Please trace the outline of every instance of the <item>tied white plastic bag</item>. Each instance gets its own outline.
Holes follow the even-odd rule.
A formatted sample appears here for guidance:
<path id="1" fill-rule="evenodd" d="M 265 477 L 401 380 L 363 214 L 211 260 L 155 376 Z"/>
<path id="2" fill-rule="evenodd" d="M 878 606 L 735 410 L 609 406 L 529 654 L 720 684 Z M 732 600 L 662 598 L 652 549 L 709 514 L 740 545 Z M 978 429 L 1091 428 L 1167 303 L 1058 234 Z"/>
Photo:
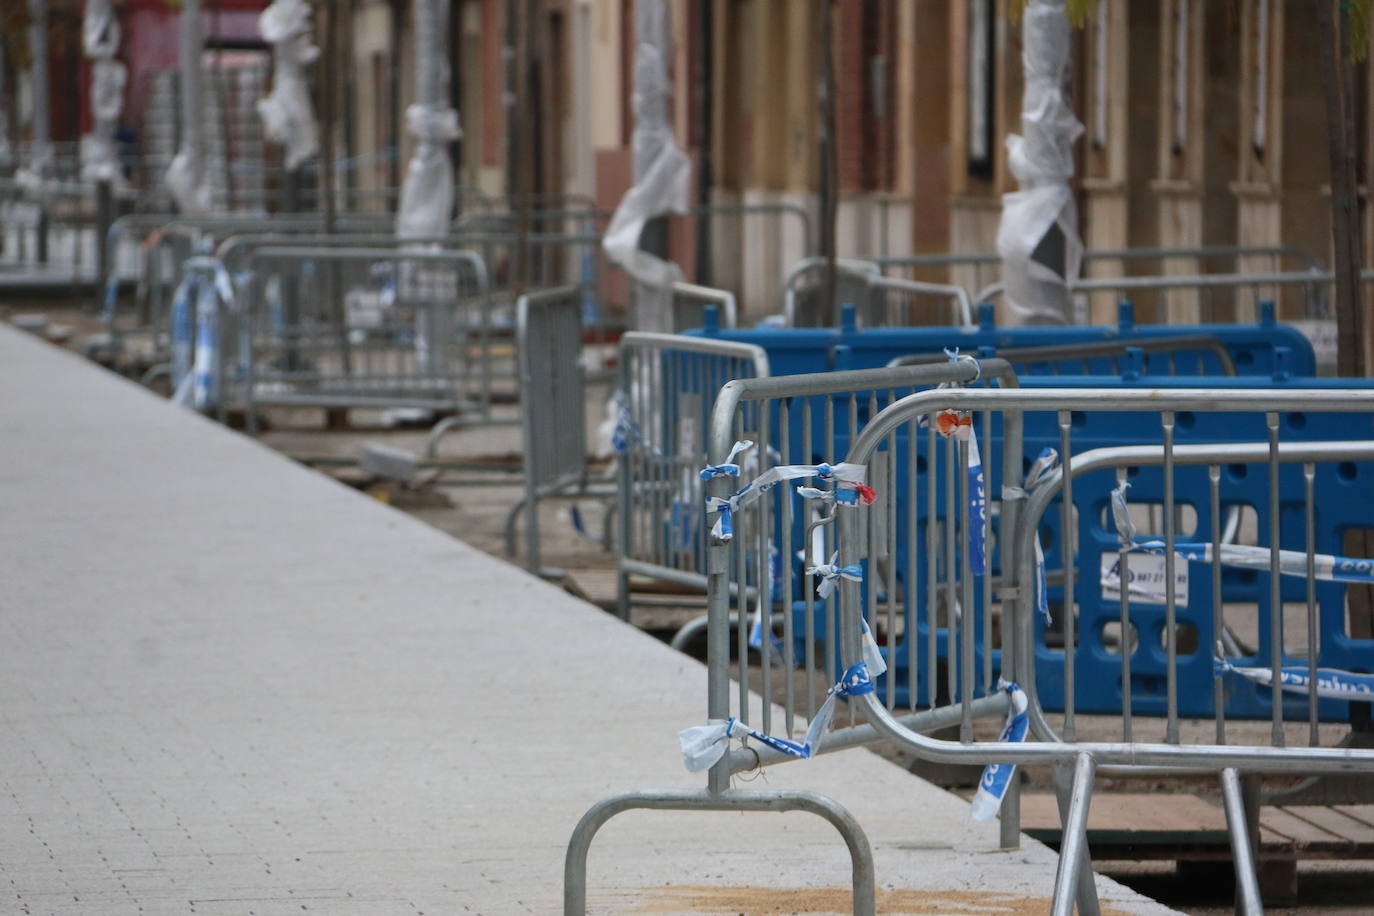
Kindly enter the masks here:
<path id="1" fill-rule="evenodd" d="M 717 720 L 702 726 L 695 726 L 679 732 L 679 746 L 686 768 L 692 772 L 698 772 L 709 768 L 721 760 L 728 748 L 730 738 L 747 736 L 756 739 L 766 746 L 792 757 L 807 759 L 814 757 L 820 748 L 821 737 L 832 719 L 838 697 L 852 697 L 873 693 L 874 687 L 864 662 L 857 662 L 845 671 L 839 682 L 830 689 L 826 699 L 811 721 L 805 742 L 798 742 L 766 734 L 747 725 L 732 717 L 724 722 Z"/>
<path id="2" fill-rule="evenodd" d="M 996 815 L 1014 777 L 1016 768 L 1015 764 L 989 764 L 984 770 L 976 793 L 971 805 L 971 818 L 978 821 L 988 821 Z M 1009 700 L 1008 718 L 998 741 L 1004 743 L 1022 743 L 1027 735 L 1029 722 L 1028 711 L 1028 702 L 1022 689 L 1013 682 L 999 680 L 998 688 L 1007 691 Z"/>

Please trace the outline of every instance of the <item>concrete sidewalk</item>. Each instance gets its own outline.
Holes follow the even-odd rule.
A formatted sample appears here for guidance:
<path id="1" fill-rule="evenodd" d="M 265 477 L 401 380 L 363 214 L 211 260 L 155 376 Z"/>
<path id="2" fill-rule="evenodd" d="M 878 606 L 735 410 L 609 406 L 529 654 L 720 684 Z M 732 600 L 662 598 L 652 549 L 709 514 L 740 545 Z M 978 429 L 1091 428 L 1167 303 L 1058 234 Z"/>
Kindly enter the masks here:
<path id="1" fill-rule="evenodd" d="M 642 786 L 699 787 L 681 766 L 674 733 L 704 720 L 704 667 L 616 620 L 509 566 L 53 347 L 0 325 L 0 716 L 0 913 L 411 914 L 559 912 L 564 847 L 577 817 L 599 797 Z M 611 820 L 593 847 L 590 876 L 594 913 L 823 913 L 848 910 L 849 856 L 831 827 L 808 815 L 639 813 Z M 995 825 L 971 825 L 963 802 L 867 752 L 855 751 L 768 770 L 767 784 L 816 789 L 851 807 L 873 842 L 886 913 L 1045 912 L 1056 857 L 1030 840 L 1017 852 L 998 852 Z M 1101 878 L 1104 911 L 1145 914 L 1169 911 Z"/>

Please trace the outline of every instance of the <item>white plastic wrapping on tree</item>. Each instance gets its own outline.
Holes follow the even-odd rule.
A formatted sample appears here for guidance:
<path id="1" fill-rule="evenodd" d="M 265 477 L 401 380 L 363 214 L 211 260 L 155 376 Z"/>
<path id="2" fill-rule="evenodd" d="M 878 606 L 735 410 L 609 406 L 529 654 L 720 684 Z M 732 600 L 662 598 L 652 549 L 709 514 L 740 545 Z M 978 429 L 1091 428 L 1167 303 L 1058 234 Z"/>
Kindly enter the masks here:
<path id="1" fill-rule="evenodd" d="M 17 171 L 16 178 L 23 186 L 36 187 L 51 175 L 53 164 L 53 150 L 51 145 L 47 35 L 48 21 L 46 0 L 28 0 L 30 20 L 28 34 L 30 58 L 31 109 L 32 113 L 30 153 L 27 163 Z"/>
<path id="2" fill-rule="evenodd" d="M 1023 65 L 1026 79 L 1022 103 L 1022 134 L 1007 137 L 1009 165 L 1021 189 L 1004 195 L 1002 217 L 997 236 L 1011 324 L 1068 324 L 1071 312 L 1068 283 L 1079 275 L 1083 246 L 1078 234 L 1076 205 L 1069 183 L 1073 175 L 1072 146 L 1084 129 L 1070 107 L 1064 90 L 1070 67 L 1070 32 L 1065 0 L 1027 0 L 1023 22 Z M 1063 275 L 1044 261 L 1059 257 L 1036 259 L 1036 250 L 1056 226 L 1062 234 Z"/>
<path id="3" fill-rule="evenodd" d="M 414 238 L 445 235 L 450 221 L 454 194 L 453 169 L 447 145 L 462 136 L 457 113 L 450 105 L 446 96 L 449 72 L 443 43 L 447 34 L 448 0 L 414 0 L 414 17 L 417 42 L 416 102 L 406 109 L 408 131 L 418 140 L 404 179 L 397 217 L 396 232 L 400 238 Z"/>
<path id="4" fill-rule="evenodd" d="M 201 87 L 201 57 L 203 45 L 200 15 L 200 0 L 182 0 L 179 35 L 180 43 L 179 53 L 181 132 L 178 150 L 165 176 L 165 183 L 182 213 L 192 215 L 204 214 L 212 208 L 212 194 L 206 177 L 204 130 Z"/>
<path id="5" fill-rule="evenodd" d="M 273 85 L 270 93 L 256 103 L 267 138 L 285 146 L 284 162 L 287 170 L 294 170 L 316 155 L 319 149 L 318 130 L 304 69 L 318 58 L 320 50 L 312 41 L 311 10 L 306 0 L 275 0 L 259 15 L 258 26 L 262 38 L 273 46 Z"/>
<path id="6" fill-rule="evenodd" d="M 644 331 L 672 332 L 672 284 L 683 277 L 677 265 L 638 247 L 643 227 L 655 217 L 671 213 L 686 213 L 689 201 L 690 161 L 678 146 L 669 119 L 671 88 L 668 76 L 668 57 L 671 44 L 671 6 L 663 0 L 649 0 L 635 4 L 636 44 L 632 99 L 635 122 L 632 137 L 635 184 L 627 191 L 610 222 L 602 245 L 609 257 L 639 282 L 636 291 L 637 327 Z"/>
<path id="7" fill-rule="evenodd" d="M 91 60 L 90 104 L 94 122 L 92 132 L 81 139 L 81 177 L 88 181 L 106 181 L 121 187 L 126 184 L 114 141 L 114 133 L 122 108 L 127 76 L 126 66 L 115 59 L 119 47 L 121 31 L 110 0 L 87 0 L 83 17 L 82 37 L 84 54 Z"/>

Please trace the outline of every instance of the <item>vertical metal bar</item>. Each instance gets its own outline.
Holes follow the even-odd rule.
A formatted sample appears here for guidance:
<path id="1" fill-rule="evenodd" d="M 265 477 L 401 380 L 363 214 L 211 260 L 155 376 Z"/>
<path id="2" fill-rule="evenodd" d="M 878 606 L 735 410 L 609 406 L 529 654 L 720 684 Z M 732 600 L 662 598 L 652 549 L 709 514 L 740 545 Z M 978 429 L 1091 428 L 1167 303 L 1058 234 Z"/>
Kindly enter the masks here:
<path id="1" fill-rule="evenodd" d="M 1086 839 L 1086 830 L 1096 762 L 1087 754 L 1079 754 L 1075 762 L 1070 790 L 1068 810 L 1063 819 L 1062 838 L 1052 908 L 1052 916 L 1073 916 L 1075 900 L 1079 903 L 1079 914 L 1096 911 L 1095 888 L 1082 888 L 1081 882 L 1092 883 L 1092 871 Z"/>
<path id="2" fill-rule="evenodd" d="M 755 516 L 758 529 L 757 537 L 758 553 L 756 564 L 756 581 L 757 589 L 756 610 L 761 624 L 760 656 L 762 705 L 762 728 L 767 733 L 771 733 L 772 681 L 772 608 L 770 582 L 771 574 L 771 559 L 769 551 L 771 514 L 768 509 L 773 491 L 766 491 L 757 500 Z M 757 474 L 761 474 L 770 466 L 769 453 L 768 420 L 766 409 L 760 409 L 757 414 L 758 438 L 756 447 L 757 461 Z"/>
<path id="3" fill-rule="evenodd" d="M 933 415 L 929 415 L 927 432 L 926 503 L 926 574 L 927 596 L 925 614 L 927 626 L 927 666 L 926 671 L 927 707 L 934 708 L 937 702 L 939 601 L 938 596 L 938 551 L 936 518 L 938 505 L 937 488 L 939 458 L 936 428 Z"/>
<path id="4" fill-rule="evenodd" d="M 1307 615 L 1307 642 L 1309 741 L 1312 747 L 1318 746 L 1317 648 L 1318 633 L 1316 595 L 1315 538 L 1316 525 L 1314 496 L 1315 464 L 1307 461 L 1303 466 L 1305 490 Z"/>
<path id="5" fill-rule="evenodd" d="M 804 579 L 804 621 L 805 639 L 804 648 L 806 712 L 808 719 L 815 714 L 815 680 L 816 665 L 815 650 L 816 646 L 814 584 L 813 577 L 806 575 Z M 812 399 L 808 397 L 802 400 L 802 453 L 798 459 L 805 464 L 810 462 L 811 447 L 813 443 Z M 806 522 L 804 529 L 805 535 L 802 545 L 803 557 L 803 570 L 814 562 L 811 545 L 813 537 L 811 525 L 811 510 L 803 503 Z"/>
<path id="6" fill-rule="evenodd" d="M 1179 743 L 1177 680 L 1177 646 L 1175 584 L 1175 544 L 1174 437 L 1175 419 L 1173 411 L 1161 411 L 1161 422 L 1163 441 L 1163 466 L 1165 554 L 1165 587 L 1166 618 L 1165 627 L 1167 669 L 1166 673 L 1167 709 L 1166 742 Z"/>
<path id="7" fill-rule="evenodd" d="M 1061 627 L 1064 644 L 1064 717 L 1063 736 L 1066 741 L 1075 741 L 1076 671 L 1075 644 L 1076 630 L 1075 607 L 1076 576 L 1075 561 L 1075 531 L 1073 511 L 1073 479 L 1070 470 L 1072 454 L 1071 433 L 1072 412 L 1060 410 L 1057 417 L 1059 429 L 1062 475 L 1060 549 L 1063 572 L 1063 602 L 1061 606 Z"/>
<path id="8" fill-rule="evenodd" d="M 955 643 L 957 594 L 955 544 L 956 501 L 955 497 L 956 479 L 955 438 L 945 438 L 945 506 L 943 532 L 944 536 L 944 588 L 946 607 L 946 686 L 949 703 L 953 703 L 957 695 L 958 657 Z"/>
<path id="9" fill-rule="evenodd" d="M 780 487 L 778 499 L 781 517 L 780 541 L 779 545 L 784 645 L 784 690 L 785 732 L 789 737 L 793 734 L 795 707 L 795 658 L 793 613 L 792 538 L 792 523 L 793 490 Z M 777 403 L 779 452 L 781 463 L 785 465 L 793 463 L 790 429 L 791 399 L 779 399 Z M 769 414 L 769 401 L 759 402 L 759 409 L 766 420 Z"/>
<path id="10" fill-rule="evenodd" d="M 1118 574 L 1120 590 L 1120 618 L 1121 681 L 1123 698 L 1122 717 L 1123 741 L 1128 742 L 1132 741 L 1133 725 L 1133 713 L 1131 669 L 1132 665 L 1131 658 L 1134 648 L 1131 633 L 1129 584 L 1130 580 L 1128 545 L 1119 544 Z M 1116 477 L 1118 486 L 1126 482 L 1128 469 L 1124 467 L 1117 468 Z"/>
<path id="11" fill-rule="evenodd" d="M 1222 567 L 1220 554 L 1222 539 L 1222 521 L 1219 489 L 1220 465 L 1213 464 L 1208 466 L 1211 523 L 1212 527 L 1212 634 L 1215 641 L 1220 641 L 1225 626 L 1222 587 Z M 1225 695 L 1222 673 L 1214 668 L 1213 677 L 1214 708 L 1216 731 L 1216 744 L 1221 745 L 1226 744 Z M 1219 651 L 1215 645 L 1206 648 L 1210 651 Z"/>
<path id="12" fill-rule="evenodd" d="M 903 594 L 908 671 L 908 708 L 914 712 L 918 705 L 919 642 L 918 638 L 919 596 L 919 585 L 917 564 L 918 524 L 917 502 L 918 496 L 917 468 L 919 428 L 917 419 L 913 418 L 907 425 L 907 499 L 906 578 L 904 583 Z"/>
<path id="13" fill-rule="evenodd" d="M 1270 579 L 1270 609 L 1269 621 L 1271 677 L 1271 740 L 1274 747 L 1284 747 L 1281 673 L 1283 653 L 1283 612 L 1281 595 L 1280 562 L 1281 540 L 1279 458 L 1279 413 L 1269 411 L 1266 415 L 1269 445 Z"/>
<path id="14" fill-rule="evenodd" d="M 889 710 L 895 709 L 896 689 L 898 614 L 897 581 L 898 550 L 897 531 L 897 486 L 899 467 L 897 454 L 898 437 L 895 431 L 888 436 L 887 483 L 887 493 L 884 500 L 887 510 L 887 545 L 885 553 L 887 564 L 886 598 L 887 616 L 886 641 L 889 673 L 887 679 L 887 705 Z M 889 392 L 888 404 L 895 400 L 895 393 Z"/>
<path id="15" fill-rule="evenodd" d="M 961 673 L 960 681 L 962 706 L 961 713 L 960 740 L 966 744 L 973 741 L 973 707 L 974 689 L 977 677 L 974 639 L 977 610 L 975 606 L 970 551 L 970 527 L 973 523 L 970 510 L 969 441 L 962 440 L 957 443 L 958 463 L 958 477 L 962 498 L 958 500 L 959 540 L 961 601 L 960 627 Z"/>
<path id="16" fill-rule="evenodd" d="M 1255 851 L 1251 844 L 1249 823 L 1242 794 L 1241 781 L 1236 769 L 1226 768 L 1221 771 L 1222 791 L 1234 863 L 1237 902 L 1236 911 L 1245 916 L 1258 916 L 1263 910 L 1256 872 Z"/>
<path id="17" fill-rule="evenodd" d="M 982 578 L 983 662 L 983 687 L 985 695 L 993 691 L 993 668 L 992 641 L 993 625 L 992 606 L 991 509 L 990 486 L 995 465 L 994 458 L 994 447 L 991 428 L 991 411 L 983 411 L 982 416 L 982 432 L 979 447 L 984 479 L 984 515 L 979 523 L 983 525 L 982 540 L 985 546 L 984 573 Z"/>
<path id="18" fill-rule="evenodd" d="M 742 722 L 749 724 L 748 642 L 747 599 L 748 568 L 744 544 L 746 536 L 743 513 L 734 519 L 737 528 L 732 543 L 735 558 L 736 614 L 738 666 L 739 717 Z M 737 413 L 735 419 L 734 440 L 738 441 L 743 437 L 742 417 Z"/>
<path id="19" fill-rule="evenodd" d="M 835 412 L 833 396 L 825 396 L 824 439 L 823 447 L 827 453 L 835 451 Z M 829 598 L 823 599 L 824 611 L 826 615 L 826 631 L 830 638 L 827 642 L 832 642 L 839 636 L 834 613 L 835 604 L 833 595 Z M 836 682 L 835 661 L 835 654 L 832 646 L 827 644 L 824 659 L 824 668 L 827 685 L 832 685 Z M 820 563 L 828 562 L 830 551 L 823 548 Z M 828 539 L 823 532 L 822 537 L 823 547 Z"/>

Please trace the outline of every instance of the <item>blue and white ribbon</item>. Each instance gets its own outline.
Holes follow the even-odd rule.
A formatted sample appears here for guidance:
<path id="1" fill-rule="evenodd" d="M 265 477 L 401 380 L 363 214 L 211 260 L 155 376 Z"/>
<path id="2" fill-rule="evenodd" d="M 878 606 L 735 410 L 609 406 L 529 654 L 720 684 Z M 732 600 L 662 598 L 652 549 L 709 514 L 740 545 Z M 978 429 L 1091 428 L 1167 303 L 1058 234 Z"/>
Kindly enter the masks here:
<path id="1" fill-rule="evenodd" d="M 863 582 L 863 567 L 858 565 L 842 566 L 837 565 L 838 553 L 832 555 L 829 563 L 807 567 L 805 571 L 807 575 L 818 577 L 822 580 L 817 587 L 817 593 L 823 599 L 827 599 L 834 594 L 838 586 L 838 580 L 842 578 L 857 582 Z"/>
<path id="2" fill-rule="evenodd" d="M 1341 700 L 1374 701 L 1374 675 L 1357 673 L 1327 668 L 1317 668 L 1316 689 L 1318 697 Z M 1264 686 L 1272 685 L 1273 673 L 1270 668 L 1236 666 L 1219 655 L 1213 659 L 1214 672 L 1219 675 L 1230 673 L 1239 675 Z M 1311 688 L 1310 671 L 1306 665 L 1283 666 L 1279 669 L 1280 687 L 1284 691 L 1305 695 L 1309 694 Z"/>
<path id="3" fill-rule="evenodd" d="M 717 542 L 727 542 L 733 539 L 733 516 L 739 509 L 752 503 L 783 481 L 811 477 L 858 485 L 863 484 L 867 466 L 848 463 L 831 464 L 823 462 L 815 465 L 781 465 L 770 468 L 742 487 L 729 498 L 707 497 L 706 502 L 707 513 L 718 513 L 718 518 L 710 531 Z M 703 481 L 725 476 L 739 477 L 740 466 L 734 462 L 737 455 L 754 444 L 749 440 L 740 440 L 732 448 L 724 464 L 705 467 L 699 474 Z"/>
<path id="4" fill-rule="evenodd" d="M 858 507 L 863 504 L 860 497 L 860 491 L 854 487 L 841 487 L 834 490 L 825 490 L 817 488 L 804 486 L 796 488 L 797 494 L 803 498 L 849 507 Z"/>
<path id="5" fill-rule="evenodd" d="M 1123 479 L 1110 493 L 1111 510 L 1120 545 L 1124 549 L 1130 549 L 1134 546 L 1136 538 L 1136 527 L 1129 511 L 1126 498 L 1126 493 L 1130 486 L 1129 482 Z"/>
<path id="6" fill-rule="evenodd" d="M 973 820 L 988 821 L 996 815 L 1013 779 L 1016 768 L 1016 764 L 989 764 L 984 770 L 976 793 L 971 805 L 971 816 Z M 1003 743 L 1021 743 L 1025 741 L 1029 728 L 1028 701 L 1022 689 L 1015 683 L 999 679 L 998 688 L 1007 692 L 1009 697 L 1008 719 L 998 740 Z"/>
<path id="7" fill-rule="evenodd" d="M 863 661 L 859 662 L 845 671 L 840 681 L 829 690 L 825 701 L 812 720 L 804 742 L 775 737 L 753 728 L 733 717 L 723 722 L 718 721 L 686 729 L 679 733 L 679 745 L 687 770 L 698 773 L 715 765 L 724 755 L 732 737 L 751 737 L 769 747 L 799 759 L 811 759 L 819 751 L 823 733 L 832 719 L 837 697 L 852 697 L 874 692 L 874 686 Z"/>
<path id="8" fill-rule="evenodd" d="M 708 465 L 699 472 L 701 481 L 706 481 L 725 476 L 737 478 L 741 475 L 740 465 L 734 462 L 737 456 L 755 444 L 749 440 L 740 440 L 733 445 L 724 463 L 717 465 Z"/>
<path id="9" fill-rule="evenodd" d="M 1319 581 L 1367 584 L 1374 583 L 1374 559 L 1354 558 L 1323 554 L 1314 554 L 1315 579 Z M 1268 572 L 1272 558 L 1270 548 L 1261 546 L 1221 544 L 1220 561 L 1222 565 Z M 1177 557 L 1188 561 L 1210 563 L 1213 557 L 1212 543 L 1208 542 L 1174 542 L 1174 552 Z M 1305 578 L 1307 574 L 1307 555 L 1305 551 L 1291 550 L 1280 550 L 1280 574 Z M 1155 537 L 1136 538 L 1134 549 L 1161 556 L 1165 551 L 1165 542 Z"/>
<path id="10" fill-rule="evenodd" d="M 967 537 L 971 574 L 983 576 L 986 572 L 986 552 L 985 533 L 987 514 L 986 486 L 980 452 L 978 446 L 976 434 L 970 426 L 970 434 L 968 442 L 968 474 L 967 487 L 969 503 L 969 521 L 970 529 Z"/>

